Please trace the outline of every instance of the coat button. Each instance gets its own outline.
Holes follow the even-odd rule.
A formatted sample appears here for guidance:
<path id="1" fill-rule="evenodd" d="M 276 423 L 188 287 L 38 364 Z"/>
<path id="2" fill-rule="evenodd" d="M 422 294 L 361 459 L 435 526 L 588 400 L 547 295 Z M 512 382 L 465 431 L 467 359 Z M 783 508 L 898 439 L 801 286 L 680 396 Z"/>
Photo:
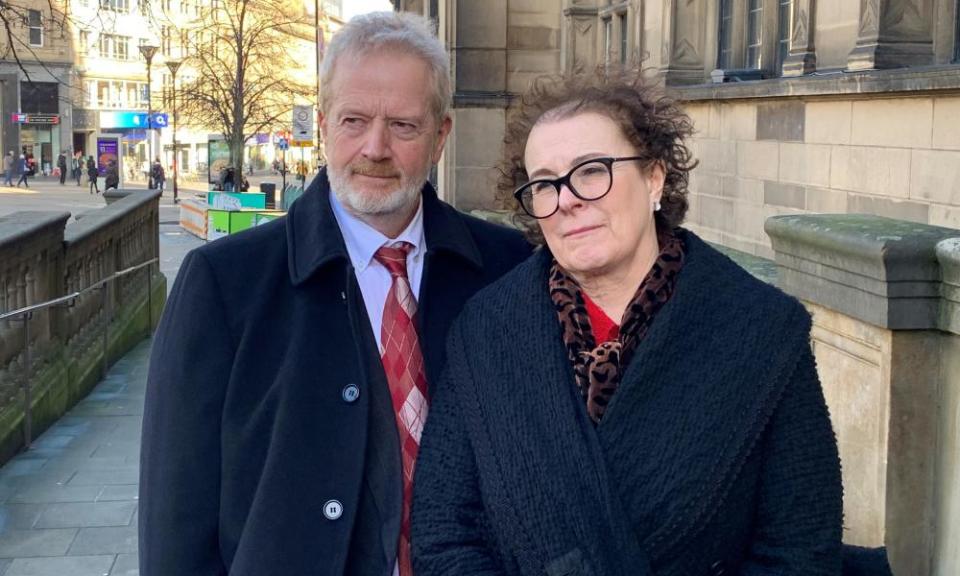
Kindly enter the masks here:
<path id="1" fill-rule="evenodd" d="M 323 507 L 323 515 L 329 520 L 336 520 L 341 517 L 343 510 L 342 504 L 337 500 L 328 500 Z"/>
<path id="2" fill-rule="evenodd" d="M 349 403 L 353 403 L 358 399 L 360 394 L 360 390 L 358 386 L 354 384 L 347 384 L 342 390 L 342 397 L 345 402 Z"/>

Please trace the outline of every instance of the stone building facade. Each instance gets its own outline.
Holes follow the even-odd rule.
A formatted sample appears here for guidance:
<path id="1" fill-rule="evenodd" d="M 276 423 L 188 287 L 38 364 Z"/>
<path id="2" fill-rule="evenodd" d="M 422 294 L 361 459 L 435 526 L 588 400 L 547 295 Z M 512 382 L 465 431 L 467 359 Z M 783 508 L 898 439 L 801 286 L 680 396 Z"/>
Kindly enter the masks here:
<path id="1" fill-rule="evenodd" d="M 600 65 L 640 64 L 675 97 L 683 101 L 697 129 L 689 144 L 700 164 L 692 175 L 687 226 L 763 276 L 802 300 L 814 316 L 813 345 L 844 462 L 846 542 L 888 547 L 895 574 L 942 576 L 960 574 L 960 239 L 960 14 L 957 0 L 396 0 L 395 6 L 439 19 L 439 34 L 449 47 L 454 78 L 454 127 L 438 176 L 441 193 L 463 210 L 494 208 L 494 184 L 508 105 L 537 75 Z"/>

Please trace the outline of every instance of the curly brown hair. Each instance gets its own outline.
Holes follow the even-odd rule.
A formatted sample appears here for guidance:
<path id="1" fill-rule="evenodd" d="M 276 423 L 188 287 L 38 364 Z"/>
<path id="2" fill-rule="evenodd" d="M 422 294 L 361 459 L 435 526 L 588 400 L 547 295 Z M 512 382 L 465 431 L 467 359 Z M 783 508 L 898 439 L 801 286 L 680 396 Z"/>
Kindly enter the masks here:
<path id="1" fill-rule="evenodd" d="M 658 229 L 673 229 L 681 224 L 688 209 L 687 190 L 689 173 L 697 163 L 683 141 L 693 133 L 692 122 L 679 105 L 665 96 L 660 88 L 644 81 L 640 70 L 606 70 L 599 68 L 593 71 L 539 77 L 520 99 L 514 101 L 508 111 L 503 157 L 498 166 L 497 200 L 501 207 L 511 210 L 513 220 L 533 243 L 543 244 L 543 237 L 536 220 L 527 215 L 513 197 L 514 191 L 529 180 L 524 164 L 524 153 L 530 132 L 541 119 L 562 119 L 586 112 L 601 113 L 616 122 L 627 139 L 641 154 L 650 158 L 649 166 L 660 164 L 665 174 L 660 211 L 654 213 Z"/>

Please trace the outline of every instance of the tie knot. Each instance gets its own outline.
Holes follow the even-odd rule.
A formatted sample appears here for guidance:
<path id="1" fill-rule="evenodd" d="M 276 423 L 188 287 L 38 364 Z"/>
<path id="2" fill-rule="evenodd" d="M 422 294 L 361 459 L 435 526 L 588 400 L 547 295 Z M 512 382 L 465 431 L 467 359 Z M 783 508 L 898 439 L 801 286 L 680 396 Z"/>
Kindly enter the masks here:
<path id="1" fill-rule="evenodd" d="M 407 277 L 406 260 L 407 256 L 414 246 L 407 242 L 400 242 L 391 247 L 387 246 L 383 246 L 378 249 L 374 256 L 377 261 L 384 266 L 393 277 Z"/>

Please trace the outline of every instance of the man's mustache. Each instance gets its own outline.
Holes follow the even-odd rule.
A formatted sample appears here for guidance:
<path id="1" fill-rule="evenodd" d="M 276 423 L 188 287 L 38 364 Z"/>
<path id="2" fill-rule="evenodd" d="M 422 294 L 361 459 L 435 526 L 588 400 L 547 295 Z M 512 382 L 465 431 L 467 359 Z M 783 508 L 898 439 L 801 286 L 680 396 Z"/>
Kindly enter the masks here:
<path id="1" fill-rule="evenodd" d="M 387 178 L 398 177 L 401 175 L 391 163 L 358 162 L 351 165 L 350 169 L 353 174 L 374 177 Z"/>

